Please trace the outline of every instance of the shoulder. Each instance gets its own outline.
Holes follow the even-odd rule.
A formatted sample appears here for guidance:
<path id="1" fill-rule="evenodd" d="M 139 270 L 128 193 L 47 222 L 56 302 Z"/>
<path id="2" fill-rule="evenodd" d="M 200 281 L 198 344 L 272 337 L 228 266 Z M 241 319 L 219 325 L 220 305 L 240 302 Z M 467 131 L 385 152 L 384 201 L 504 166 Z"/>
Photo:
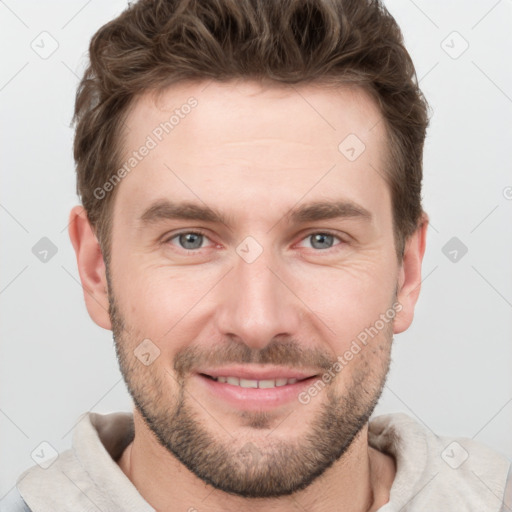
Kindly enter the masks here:
<path id="1" fill-rule="evenodd" d="M 503 508 L 506 486 L 511 464 L 505 456 L 480 443 L 468 438 L 456 438 L 437 435 L 424 425 L 405 414 L 392 414 L 377 417 L 369 423 L 369 442 L 371 446 L 394 457 L 397 468 L 396 476 L 391 491 L 390 504 L 401 504 L 397 509 L 420 511 L 436 509 L 464 511 L 498 512 Z M 392 507 L 384 510 L 396 510 Z"/>
<path id="2" fill-rule="evenodd" d="M 42 512 L 60 510 L 92 510 L 91 505 L 96 510 L 126 510 L 149 511 L 153 510 L 140 494 L 118 465 L 117 461 L 126 446 L 133 439 L 133 418 L 131 414 L 122 412 L 103 414 L 88 412 L 80 416 L 73 430 L 72 448 L 63 451 L 43 467 L 37 464 L 24 471 L 17 479 L 16 486 L 29 511 Z M 12 512 L 26 511 L 22 509 L 12 508 Z"/>

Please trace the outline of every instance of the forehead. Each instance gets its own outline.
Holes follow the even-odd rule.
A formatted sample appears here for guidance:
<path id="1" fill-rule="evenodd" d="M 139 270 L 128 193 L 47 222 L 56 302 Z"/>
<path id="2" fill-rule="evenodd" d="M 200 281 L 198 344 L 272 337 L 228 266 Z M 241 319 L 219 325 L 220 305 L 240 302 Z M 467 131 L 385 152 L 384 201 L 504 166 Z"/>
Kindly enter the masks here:
<path id="1" fill-rule="evenodd" d="M 242 215 L 259 206 L 277 203 L 290 207 L 307 195 L 307 199 L 335 194 L 370 205 L 377 195 L 388 195 L 384 167 L 386 144 L 385 128 L 379 109 L 369 95 L 358 87 L 337 87 L 315 84 L 296 86 L 263 84 L 250 81 L 180 83 L 157 94 L 146 93 L 136 99 L 127 117 L 124 138 L 124 165 L 131 159 L 133 163 L 119 187 L 116 203 L 126 213 L 135 213 L 157 198 L 183 199 L 192 201 L 205 200 L 210 204 L 226 209 L 244 206 Z"/>
<path id="2" fill-rule="evenodd" d="M 373 137 L 382 135 L 383 126 L 379 123 L 382 118 L 375 102 L 361 87 L 345 85 L 331 86 L 319 83 L 297 85 L 260 83 L 244 80 L 226 82 L 202 82 L 180 83 L 156 93 L 147 92 L 136 98 L 125 123 L 129 129 L 126 139 L 129 147 L 137 145 L 141 132 L 152 135 L 159 143 L 174 140 L 183 143 L 208 145 L 236 141 L 257 143 L 258 139 L 275 137 L 302 145 L 314 145 L 320 149 L 319 138 L 323 139 L 325 147 L 337 149 L 340 137 L 352 133 L 365 140 L 374 129 Z M 192 130 L 196 134 L 195 141 L 187 137 Z"/>

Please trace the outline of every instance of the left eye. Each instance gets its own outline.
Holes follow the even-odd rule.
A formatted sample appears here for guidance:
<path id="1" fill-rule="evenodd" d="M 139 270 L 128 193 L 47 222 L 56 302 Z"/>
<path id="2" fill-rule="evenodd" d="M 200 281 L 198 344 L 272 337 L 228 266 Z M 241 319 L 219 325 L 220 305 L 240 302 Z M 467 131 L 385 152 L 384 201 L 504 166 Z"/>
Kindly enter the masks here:
<path id="1" fill-rule="evenodd" d="M 199 249 L 203 247 L 203 241 L 208 240 L 206 236 L 200 233 L 192 232 L 188 232 L 184 233 L 178 234 L 167 240 L 170 242 L 176 240 L 182 249 L 190 250 Z"/>
<path id="2" fill-rule="evenodd" d="M 341 241 L 337 236 L 327 233 L 313 233 L 305 238 L 302 243 L 306 241 L 310 241 L 311 246 L 315 249 L 323 250 L 328 249 L 333 247 L 335 240 Z"/>

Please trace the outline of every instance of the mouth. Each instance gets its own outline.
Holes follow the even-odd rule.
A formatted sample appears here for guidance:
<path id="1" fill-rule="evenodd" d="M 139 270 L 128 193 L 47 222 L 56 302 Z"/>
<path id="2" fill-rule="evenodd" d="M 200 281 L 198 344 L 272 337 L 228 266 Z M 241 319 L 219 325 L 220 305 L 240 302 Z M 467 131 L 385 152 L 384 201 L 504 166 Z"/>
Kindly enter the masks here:
<path id="1" fill-rule="evenodd" d="M 243 388 L 249 388 L 270 389 L 293 384 L 314 378 L 315 376 L 300 378 L 286 378 L 264 379 L 259 380 L 257 379 L 252 379 L 240 378 L 233 376 L 220 376 L 216 377 L 205 374 L 199 374 L 204 377 L 221 383 L 225 383 L 233 386 L 237 386 Z"/>
<path id="2" fill-rule="evenodd" d="M 319 378 L 319 374 L 312 372 L 304 372 L 283 368 L 270 368 L 264 370 L 243 366 L 236 367 L 205 370 L 195 374 L 195 378 L 206 392 L 216 401 L 220 401 L 237 410 L 253 411 L 269 410 L 295 402 L 298 402 L 299 394 Z"/>

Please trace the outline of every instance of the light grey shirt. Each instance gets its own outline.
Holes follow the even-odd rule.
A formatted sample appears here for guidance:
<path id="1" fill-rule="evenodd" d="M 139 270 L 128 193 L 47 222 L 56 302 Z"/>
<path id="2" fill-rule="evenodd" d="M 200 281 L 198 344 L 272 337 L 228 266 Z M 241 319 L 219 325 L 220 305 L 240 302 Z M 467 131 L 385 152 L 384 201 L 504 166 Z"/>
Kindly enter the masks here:
<path id="1" fill-rule="evenodd" d="M 463 512 L 467 511 L 490 512 L 512 512 L 512 480 L 509 460 L 487 447 L 470 439 L 439 437 L 405 414 L 389 414 L 372 419 L 369 428 L 369 444 L 375 448 L 395 457 L 397 472 L 390 493 L 390 500 L 378 512 Z M 105 415 L 94 413 L 83 413 L 73 433 L 72 448 L 61 453 L 46 470 L 36 465 L 22 473 L 17 481 L 18 505 L 0 504 L 0 510 L 7 512 L 23 511 L 44 512 L 66 511 L 81 512 L 101 511 L 106 512 L 149 512 L 154 510 L 143 498 L 116 462 L 134 435 L 132 414 L 119 412 Z"/>

